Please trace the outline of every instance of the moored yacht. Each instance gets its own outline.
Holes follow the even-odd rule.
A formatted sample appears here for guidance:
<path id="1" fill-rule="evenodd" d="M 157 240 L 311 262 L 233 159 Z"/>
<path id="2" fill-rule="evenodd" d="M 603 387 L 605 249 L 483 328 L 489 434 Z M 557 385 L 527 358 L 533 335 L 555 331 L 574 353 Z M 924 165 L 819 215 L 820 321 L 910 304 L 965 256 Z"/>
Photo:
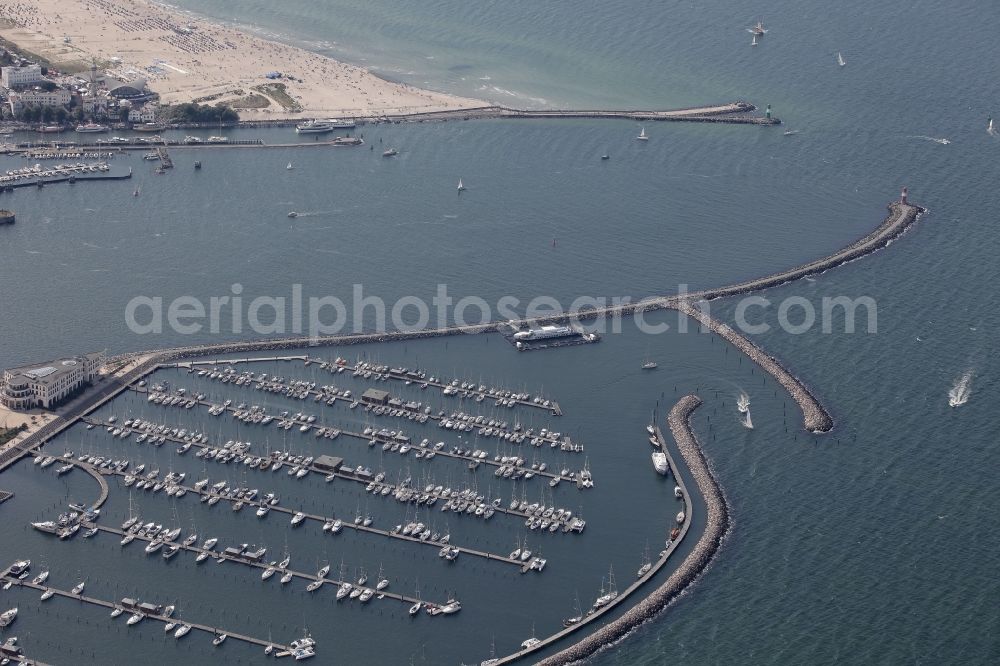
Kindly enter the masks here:
<path id="1" fill-rule="evenodd" d="M 669 472 L 669 464 L 666 455 L 661 451 L 654 451 L 652 454 L 652 460 L 655 471 L 662 475 L 667 475 Z"/>

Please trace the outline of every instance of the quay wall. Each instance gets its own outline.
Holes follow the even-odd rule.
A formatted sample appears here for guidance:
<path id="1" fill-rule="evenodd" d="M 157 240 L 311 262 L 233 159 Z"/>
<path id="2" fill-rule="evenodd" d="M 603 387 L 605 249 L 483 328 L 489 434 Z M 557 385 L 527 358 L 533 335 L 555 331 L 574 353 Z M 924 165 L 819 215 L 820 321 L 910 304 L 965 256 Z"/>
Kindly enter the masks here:
<path id="1" fill-rule="evenodd" d="M 730 524 L 729 510 L 725 497 L 710 468 L 690 425 L 690 416 L 702 402 L 696 395 L 687 395 L 680 399 L 670 411 L 667 421 L 678 448 L 705 501 L 707 509 L 706 529 L 688 556 L 663 584 L 642 601 L 619 618 L 576 644 L 539 662 L 539 666 L 560 666 L 580 661 L 624 637 L 634 629 L 657 615 L 665 608 L 705 570 L 720 546 Z"/>

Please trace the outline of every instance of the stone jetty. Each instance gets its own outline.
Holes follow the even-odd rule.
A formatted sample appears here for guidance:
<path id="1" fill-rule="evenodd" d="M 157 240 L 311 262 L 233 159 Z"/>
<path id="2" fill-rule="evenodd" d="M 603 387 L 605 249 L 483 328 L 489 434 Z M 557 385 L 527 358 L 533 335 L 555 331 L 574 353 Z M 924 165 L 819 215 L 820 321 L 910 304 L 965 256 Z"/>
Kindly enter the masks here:
<path id="1" fill-rule="evenodd" d="M 638 626 L 656 616 L 704 571 L 719 547 L 730 525 L 728 506 L 722 491 L 715 479 L 690 426 L 690 416 L 702 402 L 696 395 L 687 395 L 680 399 L 670 411 L 667 421 L 678 448 L 706 503 L 706 529 L 688 556 L 660 587 L 619 618 L 572 646 L 539 662 L 539 666 L 560 666 L 582 660 L 604 647 L 622 638 Z"/>

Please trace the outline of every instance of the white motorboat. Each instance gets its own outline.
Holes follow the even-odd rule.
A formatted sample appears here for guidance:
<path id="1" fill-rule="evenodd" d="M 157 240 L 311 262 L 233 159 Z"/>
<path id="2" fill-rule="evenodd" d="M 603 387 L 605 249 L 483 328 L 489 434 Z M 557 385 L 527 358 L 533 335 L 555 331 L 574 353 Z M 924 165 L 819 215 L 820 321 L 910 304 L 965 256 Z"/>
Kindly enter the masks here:
<path id="1" fill-rule="evenodd" d="M 669 472 L 669 464 L 665 453 L 661 451 L 654 451 L 652 454 L 652 460 L 655 471 L 662 475 L 667 475 Z"/>

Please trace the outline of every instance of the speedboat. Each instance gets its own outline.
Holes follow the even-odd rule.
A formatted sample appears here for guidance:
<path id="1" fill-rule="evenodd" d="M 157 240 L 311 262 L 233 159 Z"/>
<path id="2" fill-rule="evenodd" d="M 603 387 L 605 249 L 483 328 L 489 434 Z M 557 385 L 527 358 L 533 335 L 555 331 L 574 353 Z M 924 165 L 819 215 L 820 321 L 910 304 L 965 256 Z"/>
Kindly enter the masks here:
<path id="1" fill-rule="evenodd" d="M 9 625 L 16 619 L 18 612 L 18 608 L 14 607 L 6 611 L 0 615 L 0 627 L 5 627 Z"/>

